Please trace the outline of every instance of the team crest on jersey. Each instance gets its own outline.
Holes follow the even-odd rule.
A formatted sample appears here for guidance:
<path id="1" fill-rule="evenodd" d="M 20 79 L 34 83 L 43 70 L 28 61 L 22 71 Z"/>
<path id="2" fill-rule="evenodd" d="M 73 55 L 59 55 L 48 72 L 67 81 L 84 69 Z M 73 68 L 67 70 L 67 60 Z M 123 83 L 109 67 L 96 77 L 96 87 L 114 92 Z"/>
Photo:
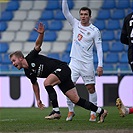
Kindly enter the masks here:
<path id="1" fill-rule="evenodd" d="M 34 67 L 35 67 L 35 63 L 31 63 L 31 66 Z"/>
<path id="2" fill-rule="evenodd" d="M 90 35 L 90 32 L 88 32 L 87 35 Z"/>

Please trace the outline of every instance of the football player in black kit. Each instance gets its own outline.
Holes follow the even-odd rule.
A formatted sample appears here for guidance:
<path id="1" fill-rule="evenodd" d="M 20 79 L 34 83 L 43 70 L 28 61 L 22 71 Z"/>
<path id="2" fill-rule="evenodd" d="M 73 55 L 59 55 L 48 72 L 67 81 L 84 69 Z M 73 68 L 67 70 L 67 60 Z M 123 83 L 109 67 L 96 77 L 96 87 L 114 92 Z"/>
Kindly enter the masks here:
<path id="1" fill-rule="evenodd" d="M 17 51 L 10 54 L 10 59 L 13 65 L 18 69 L 24 68 L 25 75 L 30 79 L 32 84 L 33 88 L 36 98 L 38 107 L 41 109 L 43 109 L 45 107 L 43 103 L 41 102 L 40 97 L 39 85 L 37 81 L 37 77 L 42 78 L 46 78 L 44 82 L 44 86 L 47 91 L 51 102 L 52 102 L 53 110 L 49 116 L 45 117 L 47 119 L 60 119 L 61 116 L 59 111 L 55 109 L 58 109 L 58 106 L 57 95 L 53 87 L 56 85 L 58 85 L 61 90 L 66 96 L 70 98 L 71 101 L 75 104 L 84 108 L 88 110 L 91 110 L 99 114 L 99 121 L 97 122 L 101 123 L 105 121 L 104 120 L 107 114 L 107 112 L 106 110 L 99 107 L 98 107 L 92 103 L 84 99 L 79 97 L 76 89 L 71 79 L 71 71 L 67 64 L 65 62 L 44 56 L 45 55 L 40 55 L 39 52 L 41 51 L 42 41 L 43 43 L 44 33 L 45 29 L 43 24 L 39 22 L 38 26 L 39 27 L 34 29 L 39 33 L 37 40 L 36 38 L 35 48 L 25 57 L 24 56 L 21 51 Z"/>
<path id="2" fill-rule="evenodd" d="M 121 43 L 128 45 L 128 62 L 130 65 L 132 71 L 133 73 L 133 12 L 131 12 L 131 13 L 127 15 L 124 19 L 124 21 L 121 33 L 120 39 Z M 127 108 L 129 107 L 125 107 L 120 98 L 117 98 L 116 103 L 116 105 L 119 111 L 120 115 L 121 116 L 123 117 L 128 114 L 133 114 L 133 107 Z"/>

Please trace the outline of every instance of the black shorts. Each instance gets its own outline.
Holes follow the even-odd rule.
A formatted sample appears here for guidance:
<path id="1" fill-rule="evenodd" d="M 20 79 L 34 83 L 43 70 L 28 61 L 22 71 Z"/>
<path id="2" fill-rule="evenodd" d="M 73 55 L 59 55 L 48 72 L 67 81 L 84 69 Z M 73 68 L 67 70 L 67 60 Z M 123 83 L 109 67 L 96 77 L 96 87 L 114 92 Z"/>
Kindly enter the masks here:
<path id="1" fill-rule="evenodd" d="M 75 86 L 71 79 L 71 71 L 68 65 L 66 64 L 63 64 L 59 65 L 59 67 L 52 73 L 54 74 L 60 79 L 61 83 L 59 84 L 58 85 L 61 90 L 64 94 L 69 90 L 75 87 Z"/>

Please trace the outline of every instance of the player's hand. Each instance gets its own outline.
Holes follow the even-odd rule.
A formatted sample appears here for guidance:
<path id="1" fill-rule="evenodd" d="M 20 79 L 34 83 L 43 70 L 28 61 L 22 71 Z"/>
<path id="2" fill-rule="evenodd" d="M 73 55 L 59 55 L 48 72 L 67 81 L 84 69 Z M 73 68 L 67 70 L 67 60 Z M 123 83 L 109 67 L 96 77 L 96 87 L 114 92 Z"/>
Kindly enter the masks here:
<path id="1" fill-rule="evenodd" d="M 34 30 L 41 34 L 43 34 L 45 30 L 45 28 L 44 24 L 40 22 L 38 25 L 38 28 L 34 28 Z"/>
<path id="2" fill-rule="evenodd" d="M 98 76 L 102 76 L 103 72 L 103 67 L 97 67 L 97 72 Z"/>
<path id="3" fill-rule="evenodd" d="M 45 107 L 45 105 L 41 103 L 43 102 L 40 100 L 38 100 L 37 103 L 38 106 L 42 111 Z"/>

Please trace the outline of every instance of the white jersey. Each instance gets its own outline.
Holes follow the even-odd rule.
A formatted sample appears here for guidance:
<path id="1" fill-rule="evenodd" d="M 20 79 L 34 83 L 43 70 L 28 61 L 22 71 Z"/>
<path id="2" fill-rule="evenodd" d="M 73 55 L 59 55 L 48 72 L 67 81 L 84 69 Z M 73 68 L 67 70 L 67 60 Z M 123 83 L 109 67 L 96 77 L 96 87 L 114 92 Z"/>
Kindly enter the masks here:
<path id="1" fill-rule="evenodd" d="M 98 28 L 92 24 L 91 24 L 88 26 L 82 26 L 80 21 L 73 17 L 70 12 L 68 6 L 67 2 L 68 1 L 64 0 L 62 2 L 62 7 L 63 13 L 66 18 L 72 27 L 73 29 L 73 37 L 72 46 L 70 54 L 70 57 L 86 63 L 90 63 L 88 62 L 93 61 L 93 46 L 95 45 L 97 50 L 98 60 L 98 66 L 103 66 L 103 58 L 102 45 L 101 34 Z"/>

